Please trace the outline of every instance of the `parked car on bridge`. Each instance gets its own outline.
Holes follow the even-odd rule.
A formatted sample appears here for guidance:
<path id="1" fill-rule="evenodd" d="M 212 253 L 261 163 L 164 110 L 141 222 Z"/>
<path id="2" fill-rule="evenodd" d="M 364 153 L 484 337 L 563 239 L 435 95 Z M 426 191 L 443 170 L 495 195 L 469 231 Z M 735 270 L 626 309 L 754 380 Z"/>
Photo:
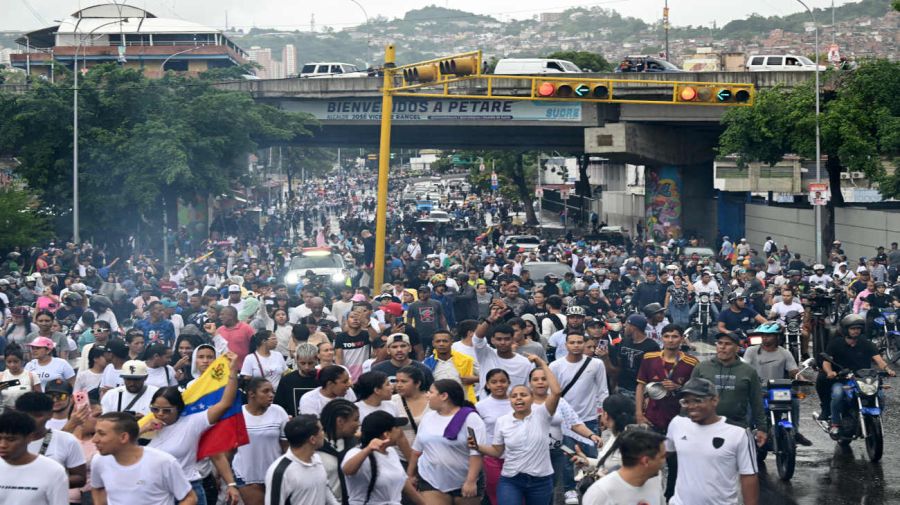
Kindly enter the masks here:
<path id="1" fill-rule="evenodd" d="M 808 58 L 802 55 L 786 54 L 781 55 L 752 55 L 748 59 L 746 67 L 748 71 L 816 71 L 816 64 Z M 826 70 L 825 65 L 819 65 L 819 70 L 822 71 Z"/>
<path id="2" fill-rule="evenodd" d="M 522 75 L 545 74 L 570 73 L 582 73 L 582 71 L 578 66 L 571 62 L 566 60 L 531 58 L 507 58 L 499 60 L 494 69 L 494 74 L 503 75 Z"/>
<path id="3" fill-rule="evenodd" d="M 332 62 L 316 62 L 304 64 L 299 73 L 299 77 L 304 78 L 320 78 L 327 77 L 331 78 L 354 77 L 367 77 L 368 73 L 364 71 L 360 71 L 356 65 L 346 63 Z"/>
<path id="4" fill-rule="evenodd" d="M 677 66 L 661 58 L 645 55 L 635 55 L 631 56 L 626 56 L 615 70 L 618 73 L 624 73 L 647 72 L 651 73 L 668 72 L 683 72 Z"/>

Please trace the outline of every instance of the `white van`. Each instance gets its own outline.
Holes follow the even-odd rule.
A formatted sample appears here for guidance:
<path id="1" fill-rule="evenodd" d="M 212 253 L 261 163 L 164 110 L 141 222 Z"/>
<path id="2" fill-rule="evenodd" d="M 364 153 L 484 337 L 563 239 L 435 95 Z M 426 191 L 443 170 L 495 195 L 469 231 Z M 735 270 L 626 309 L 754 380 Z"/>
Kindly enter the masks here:
<path id="1" fill-rule="evenodd" d="M 499 60 L 494 70 L 493 74 L 504 75 L 521 75 L 544 74 L 569 73 L 582 73 L 582 70 L 576 65 L 570 61 L 553 59 L 525 58 L 508 58 Z"/>
<path id="2" fill-rule="evenodd" d="M 807 57 L 793 54 L 786 54 L 784 55 L 753 55 L 748 58 L 746 67 L 748 71 L 816 71 L 816 64 Z M 827 70 L 825 66 L 819 64 L 819 71 Z"/>
<path id="3" fill-rule="evenodd" d="M 300 70 L 299 77 L 306 78 L 331 77 L 367 77 L 367 73 L 359 70 L 357 66 L 352 64 L 335 62 L 316 62 L 304 64 Z"/>

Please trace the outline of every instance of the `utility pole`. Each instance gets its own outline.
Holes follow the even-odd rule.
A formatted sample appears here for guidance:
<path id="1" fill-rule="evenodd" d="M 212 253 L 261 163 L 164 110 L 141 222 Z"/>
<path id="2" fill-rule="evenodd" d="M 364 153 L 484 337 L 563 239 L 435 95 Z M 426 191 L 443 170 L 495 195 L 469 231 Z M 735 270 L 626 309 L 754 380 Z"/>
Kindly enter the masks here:
<path id="1" fill-rule="evenodd" d="M 663 15 L 663 22 L 665 34 L 665 60 L 669 62 L 669 15 L 668 0 L 665 0 L 664 10 Z"/>
<path id="2" fill-rule="evenodd" d="M 395 61 L 395 48 L 392 44 L 387 46 L 385 52 L 381 115 L 379 155 L 377 159 L 379 163 L 377 193 L 375 255 L 373 277 L 373 286 L 378 287 L 383 283 L 385 262 L 386 219 L 391 133 L 393 105 L 393 96 L 392 92 Z"/>

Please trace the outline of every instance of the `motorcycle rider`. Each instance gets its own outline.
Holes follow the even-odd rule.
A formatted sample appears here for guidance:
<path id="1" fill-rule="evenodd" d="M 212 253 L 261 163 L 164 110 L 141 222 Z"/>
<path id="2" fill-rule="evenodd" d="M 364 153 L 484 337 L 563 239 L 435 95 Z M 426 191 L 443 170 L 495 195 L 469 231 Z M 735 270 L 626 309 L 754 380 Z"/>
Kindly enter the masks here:
<path id="1" fill-rule="evenodd" d="M 769 380 L 786 379 L 793 379 L 798 375 L 799 368 L 791 352 L 779 345 L 782 334 L 782 327 L 777 323 L 766 323 L 749 332 L 749 336 L 758 335 L 762 337 L 762 343 L 748 348 L 743 357 L 744 361 L 756 370 L 764 391 L 767 386 Z M 795 395 L 792 399 L 791 415 L 795 429 L 795 440 L 798 444 L 810 447 L 813 443 L 799 432 L 800 421 L 799 400 Z"/>
<path id="2" fill-rule="evenodd" d="M 859 338 L 865 325 L 865 320 L 859 315 L 851 314 L 842 319 L 841 324 L 844 337 L 832 339 L 826 350 L 836 363 L 851 370 L 870 368 L 873 362 L 878 368 L 894 378 L 896 374 L 878 353 L 878 349 L 870 342 Z M 841 414 L 846 407 L 843 381 L 837 380 L 838 372 L 830 361 L 825 360 L 822 365 L 822 371 L 826 379 L 830 381 L 830 424 L 830 433 L 833 437 L 838 435 L 841 422 Z M 827 419 L 820 416 L 820 421 Z M 817 390 L 820 383 L 817 379 Z M 880 398 L 883 393 L 879 392 Z"/>
<path id="3" fill-rule="evenodd" d="M 697 298 L 703 293 L 709 293 L 711 298 L 710 303 L 711 318 L 717 320 L 719 316 L 719 308 L 716 302 L 716 298 L 720 296 L 721 292 L 717 283 L 713 278 L 711 270 L 705 269 L 701 273 L 700 279 L 693 284 L 694 292 Z M 699 304 L 695 301 L 690 310 L 689 315 L 692 320 L 699 310 Z"/>
<path id="4" fill-rule="evenodd" d="M 825 266 L 822 264 L 815 264 L 813 267 L 814 275 L 808 276 L 808 283 L 813 286 L 821 286 L 827 288 L 829 287 L 832 281 L 831 277 L 825 274 Z"/>
<path id="5" fill-rule="evenodd" d="M 793 289 L 786 285 L 781 289 L 781 301 L 774 304 L 769 313 L 769 319 L 777 321 L 782 327 L 786 324 L 785 317 L 788 313 L 797 312 L 804 315 L 805 307 L 794 295 Z M 809 327 L 805 324 L 801 326 L 801 355 L 805 354 L 809 346 Z"/>
<path id="6" fill-rule="evenodd" d="M 727 301 L 730 306 L 719 314 L 717 326 L 720 333 L 724 333 L 733 332 L 739 330 L 747 330 L 757 324 L 763 324 L 767 322 L 765 318 L 751 308 L 747 307 L 746 298 L 741 290 L 735 290 L 728 294 Z"/>
<path id="7" fill-rule="evenodd" d="M 880 316 L 882 310 L 891 307 L 892 303 L 892 296 L 886 292 L 887 286 L 885 282 L 881 281 L 875 281 L 875 292 L 869 294 L 865 297 L 865 301 L 868 305 L 868 309 L 866 313 L 866 334 L 870 339 L 875 337 L 874 332 L 874 322 L 875 318 Z"/>

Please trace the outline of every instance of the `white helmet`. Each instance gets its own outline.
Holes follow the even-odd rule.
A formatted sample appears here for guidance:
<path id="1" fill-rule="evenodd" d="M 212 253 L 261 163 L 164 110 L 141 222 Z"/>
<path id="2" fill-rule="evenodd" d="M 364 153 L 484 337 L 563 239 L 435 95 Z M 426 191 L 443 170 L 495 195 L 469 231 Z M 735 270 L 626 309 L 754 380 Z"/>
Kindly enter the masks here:
<path id="1" fill-rule="evenodd" d="M 813 271 L 824 270 L 825 270 L 825 266 L 822 264 L 816 264 L 812 266 Z"/>

